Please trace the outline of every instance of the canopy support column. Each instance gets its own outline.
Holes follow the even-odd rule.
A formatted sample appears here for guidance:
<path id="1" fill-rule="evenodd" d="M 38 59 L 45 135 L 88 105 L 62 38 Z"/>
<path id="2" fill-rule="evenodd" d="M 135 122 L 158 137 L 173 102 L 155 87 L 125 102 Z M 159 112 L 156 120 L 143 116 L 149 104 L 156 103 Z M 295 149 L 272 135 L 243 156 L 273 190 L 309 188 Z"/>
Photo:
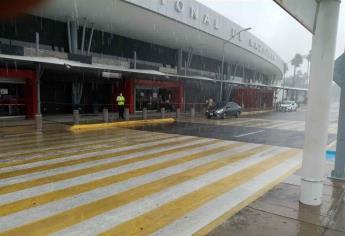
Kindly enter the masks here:
<path id="1" fill-rule="evenodd" d="M 324 174 L 324 169 L 325 153 L 328 136 L 328 129 L 330 102 L 331 85 L 333 76 L 333 72 L 336 40 L 340 0 L 321 0 L 320 5 L 316 30 L 313 39 L 311 57 L 311 78 L 309 86 L 309 97 L 306 121 L 306 125 L 301 182 L 301 190 L 300 201 L 305 204 L 310 205 L 320 205 L 322 201 L 322 194 Z"/>

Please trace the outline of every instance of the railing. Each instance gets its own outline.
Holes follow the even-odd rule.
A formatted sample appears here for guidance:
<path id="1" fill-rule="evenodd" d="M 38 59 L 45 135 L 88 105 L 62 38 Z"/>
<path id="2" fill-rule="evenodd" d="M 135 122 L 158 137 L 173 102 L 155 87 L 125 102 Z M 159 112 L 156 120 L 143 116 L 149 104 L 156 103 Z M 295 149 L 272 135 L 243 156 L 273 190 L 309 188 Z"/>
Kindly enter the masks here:
<path id="1" fill-rule="evenodd" d="M 44 115 L 44 119 L 56 122 L 72 124 L 75 123 L 88 123 L 111 122 L 120 120 L 117 105 L 113 104 L 80 104 L 77 106 L 69 103 L 42 102 L 42 111 Z M 184 104 L 174 103 L 162 103 L 154 109 L 149 109 L 145 107 L 132 113 L 129 113 L 129 104 L 125 104 L 125 120 L 139 120 L 143 119 L 168 118 L 186 119 L 204 117 L 207 107 L 206 103 L 188 103 Z M 268 110 L 273 108 L 246 108 L 244 111 Z"/>
<path id="2" fill-rule="evenodd" d="M 0 116 L 16 116 L 25 115 L 25 104 L 0 104 Z"/>

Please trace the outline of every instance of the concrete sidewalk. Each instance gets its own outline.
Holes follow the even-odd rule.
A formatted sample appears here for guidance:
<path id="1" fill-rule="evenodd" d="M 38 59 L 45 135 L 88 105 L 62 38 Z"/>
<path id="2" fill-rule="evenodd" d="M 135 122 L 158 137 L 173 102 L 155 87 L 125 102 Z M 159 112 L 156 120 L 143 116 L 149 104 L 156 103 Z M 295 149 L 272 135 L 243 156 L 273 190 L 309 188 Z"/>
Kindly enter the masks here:
<path id="1" fill-rule="evenodd" d="M 318 207 L 313 207 L 305 205 L 299 202 L 300 184 L 300 171 L 298 171 L 283 182 L 265 194 L 260 198 L 223 223 L 207 235 L 210 236 L 240 235 L 290 236 L 294 235 L 309 236 L 345 236 L 345 182 L 337 181 L 333 181 L 327 178 L 333 168 L 334 162 L 326 161 L 326 171 L 323 194 L 323 204 Z"/>

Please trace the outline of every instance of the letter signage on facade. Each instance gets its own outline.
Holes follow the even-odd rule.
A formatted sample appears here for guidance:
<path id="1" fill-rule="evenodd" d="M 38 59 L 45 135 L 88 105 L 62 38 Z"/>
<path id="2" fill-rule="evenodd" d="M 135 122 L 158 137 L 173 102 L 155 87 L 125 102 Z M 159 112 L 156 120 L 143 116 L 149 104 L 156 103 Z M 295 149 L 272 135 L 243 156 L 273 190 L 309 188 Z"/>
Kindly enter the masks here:
<path id="1" fill-rule="evenodd" d="M 224 40 L 228 40 L 232 38 L 231 42 L 273 62 L 277 59 L 277 55 L 266 45 L 254 36 L 246 32 L 241 34 L 237 34 L 242 28 L 233 22 L 194 0 L 122 0 L 144 8 L 180 22 L 208 33 Z"/>

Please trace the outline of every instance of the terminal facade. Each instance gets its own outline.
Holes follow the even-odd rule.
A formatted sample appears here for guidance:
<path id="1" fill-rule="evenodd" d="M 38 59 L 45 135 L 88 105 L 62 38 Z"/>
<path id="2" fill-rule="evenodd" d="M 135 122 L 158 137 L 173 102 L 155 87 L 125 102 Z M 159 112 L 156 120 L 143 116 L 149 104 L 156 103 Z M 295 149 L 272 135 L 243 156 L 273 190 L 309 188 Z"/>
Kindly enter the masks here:
<path id="1" fill-rule="evenodd" d="M 132 113 L 144 109 L 157 110 L 161 107 L 172 110 L 178 108 L 186 110 L 193 106 L 200 110 L 208 98 L 219 101 L 219 90 L 223 87 L 223 100 L 233 100 L 247 109 L 272 108 L 282 79 L 283 62 L 278 55 L 263 42 L 249 32 L 238 33 L 242 27 L 196 1 L 185 1 L 155 0 L 151 1 L 129 0 L 84 0 L 76 7 L 74 1 L 64 0 L 53 0 L 47 2 L 37 10 L 2 22 L 0 32 L 0 115 L 24 115 L 31 118 L 38 112 L 38 96 L 40 97 L 42 114 L 70 114 L 74 108 L 86 113 L 100 112 L 104 107 L 116 111 L 115 98 L 121 91 L 126 99 L 126 106 Z M 223 54 L 225 58 L 223 76 L 221 72 Z"/>

